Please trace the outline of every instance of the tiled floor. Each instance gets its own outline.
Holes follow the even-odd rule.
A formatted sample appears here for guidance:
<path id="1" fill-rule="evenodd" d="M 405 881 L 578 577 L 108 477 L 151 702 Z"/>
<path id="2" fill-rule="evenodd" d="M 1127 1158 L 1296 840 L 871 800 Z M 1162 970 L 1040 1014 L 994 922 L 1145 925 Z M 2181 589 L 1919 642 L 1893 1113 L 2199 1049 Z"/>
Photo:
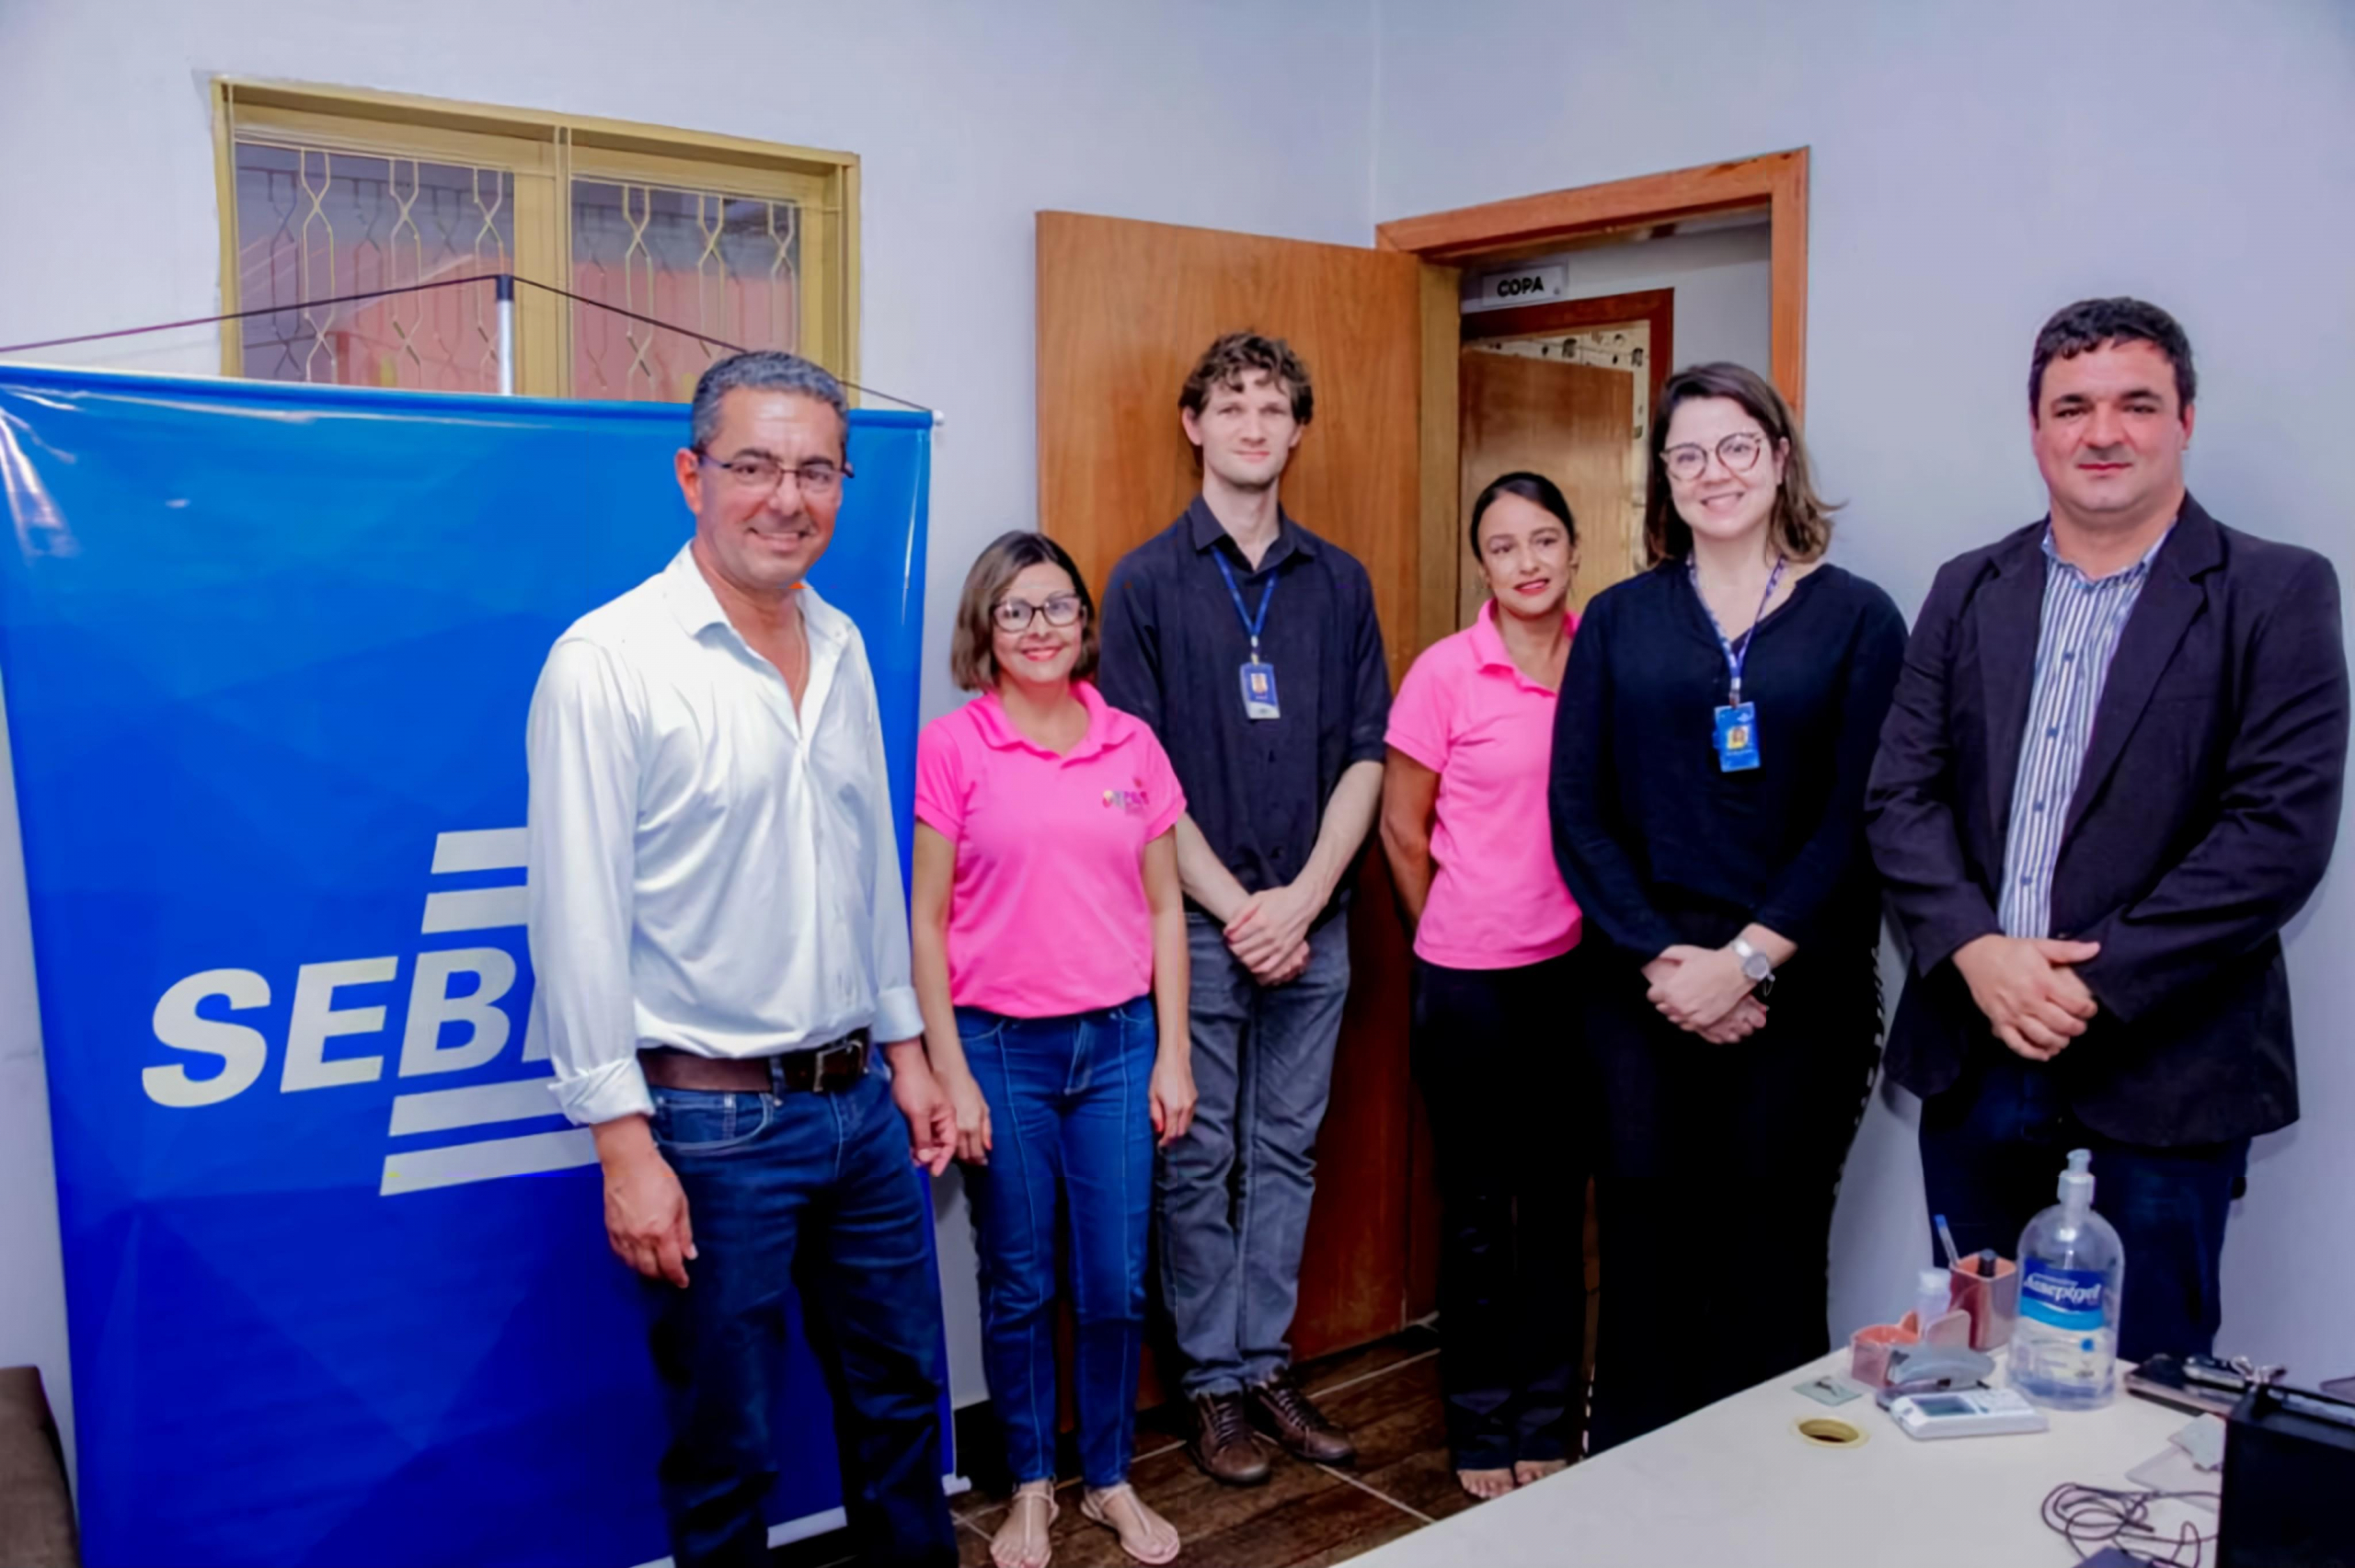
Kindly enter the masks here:
<path id="1" fill-rule="evenodd" d="M 1141 1494 L 1176 1525 L 1186 1541 L 1179 1562 L 1244 1568 L 1338 1562 L 1472 1505 L 1454 1483 L 1444 1446 L 1435 1332 L 1419 1327 L 1387 1341 L 1302 1367 L 1303 1381 L 1328 1414 L 1353 1433 L 1361 1451 L 1356 1465 L 1344 1469 L 1310 1465 L 1276 1453 L 1272 1481 L 1256 1488 L 1226 1488 L 1201 1475 L 1178 1443 L 1173 1411 L 1142 1416 L 1132 1479 Z M 1058 1491 L 1063 1514 L 1052 1530 L 1054 1564 L 1068 1568 L 1129 1563 L 1111 1532 L 1081 1517 L 1077 1479 L 1070 1479 Z M 1005 1491 L 978 1489 L 954 1500 L 965 1565 L 987 1568 L 989 1538 L 1005 1516 Z M 830 1568 L 848 1562 L 844 1537 L 835 1535 L 780 1550 L 774 1557 L 775 1568 Z"/>

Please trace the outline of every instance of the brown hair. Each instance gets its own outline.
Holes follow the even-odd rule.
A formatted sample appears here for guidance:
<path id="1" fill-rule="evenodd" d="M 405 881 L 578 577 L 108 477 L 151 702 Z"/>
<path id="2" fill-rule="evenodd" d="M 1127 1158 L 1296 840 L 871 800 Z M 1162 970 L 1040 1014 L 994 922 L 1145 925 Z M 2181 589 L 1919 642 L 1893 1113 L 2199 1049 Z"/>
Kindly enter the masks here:
<path id="1" fill-rule="evenodd" d="M 1223 335 L 1207 349 L 1184 383 L 1178 400 L 1180 408 L 1200 417 L 1213 386 L 1240 386 L 1251 372 L 1262 372 L 1289 393 L 1294 420 L 1304 428 L 1313 418 L 1314 398 L 1309 371 L 1287 342 L 1246 330 Z"/>
<path id="2" fill-rule="evenodd" d="M 1024 569 L 1041 563 L 1058 566 L 1069 576 L 1082 607 L 1080 650 L 1071 673 L 1074 680 L 1088 679 L 1097 669 L 1099 648 L 1096 607 L 1083 575 L 1063 547 L 1041 532 L 1017 530 L 1003 533 L 982 552 L 969 572 L 957 610 L 950 649 L 950 672 L 959 688 L 974 692 L 994 690 L 1000 674 L 994 653 L 994 611 L 1006 589 Z"/>
<path id="3" fill-rule="evenodd" d="M 1815 488 L 1811 465 L 1798 425 L 1782 396 L 1766 380 L 1743 366 L 1723 361 L 1695 366 L 1676 372 L 1667 381 L 1652 416 L 1649 481 L 1643 534 L 1648 564 L 1655 565 L 1690 554 L 1692 531 L 1676 510 L 1663 454 L 1672 414 L 1683 403 L 1712 398 L 1729 398 L 1742 406 L 1762 427 L 1771 450 L 1785 453 L 1785 469 L 1767 527 L 1776 549 L 1795 561 L 1812 561 L 1829 549 L 1834 504 L 1822 501 Z"/>

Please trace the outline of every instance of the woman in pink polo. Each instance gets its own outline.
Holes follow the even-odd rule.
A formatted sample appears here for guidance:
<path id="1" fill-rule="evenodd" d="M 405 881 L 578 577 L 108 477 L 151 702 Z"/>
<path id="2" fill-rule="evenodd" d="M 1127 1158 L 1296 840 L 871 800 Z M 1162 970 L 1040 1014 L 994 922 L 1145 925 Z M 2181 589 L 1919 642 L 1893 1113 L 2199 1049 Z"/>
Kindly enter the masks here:
<path id="1" fill-rule="evenodd" d="M 1098 650 L 1093 601 L 1067 554 L 1040 533 L 1015 531 L 990 544 L 968 574 L 952 642 L 952 674 L 981 697 L 925 727 L 917 748 L 912 952 L 929 1059 L 954 1107 L 980 1250 L 985 1369 L 1017 1490 L 991 1551 L 1000 1568 L 1045 1568 L 1052 1519 L 1058 1408 L 1053 1330 L 1058 1199 L 1070 1214 L 1083 1514 L 1114 1530 L 1130 1556 L 1156 1564 L 1178 1554 L 1179 1536 L 1129 1487 L 1155 1145 L 1185 1136 L 1196 1100 L 1189 1059 L 1187 929 L 1172 831 L 1185 807 L 1170 761 L 1146 725 L 1106 704 L 1088 681 Z"/>
<path id="2" fill-rule="evenodd" d="M 1443 1211 L 1440 1288 L 1446 1343 L 1442 1360 L 1450 1447 L 1461 1486 L 1476 1497 L 1493 1497 L 1562 1468 L 1577 1450 L 1584 1395 L 1579 1379 L 1585 1317 L 1582 1235 L 1587 1177 L 1573 976 L 1581 918 L 1555 865 L 1546 796 L 1557 696 L 1576 622 L 1566 607 L 1577 559 L 1574 519 L 1558 487 L 1538 474 L 1512 473 L 1488 486 L 1472 509 L 1471 541 L 1492 595 L 1472 626 L 1430 646 L 1409 670 L 1391 710 L 1381 833 L 1399 898 L 1415 927 L 1411 1058 L 1434 1137 Z"/>

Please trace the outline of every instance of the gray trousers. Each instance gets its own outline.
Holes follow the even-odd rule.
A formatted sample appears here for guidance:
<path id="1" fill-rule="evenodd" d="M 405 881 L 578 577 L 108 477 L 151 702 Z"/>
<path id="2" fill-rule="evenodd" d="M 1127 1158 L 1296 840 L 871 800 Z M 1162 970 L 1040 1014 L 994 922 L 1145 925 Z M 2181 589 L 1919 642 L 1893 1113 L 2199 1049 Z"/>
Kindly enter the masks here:
<path id="1" fill-rule="evenodd" d="M 1164 1297 L 1184 1363 L 1180 1384 L 1188 1398 L 1263 1381 L 1290 1362 L 1286 1338 L 1297 1304 L 1298 1278 L 1314 1187 L 1314 1146 L 1326 1109 L 1350 975 L 1347 915 L 1330 918 L 1310 933 L 1311 961 L 1301 978 L 1279 987 L 1261 987 L 1227 948 L 1219 923 L 1189 910 L 1190 1036 L 1198 1103 L 1189 1134 L 1160 1154 L 1156 1196 Z"/>

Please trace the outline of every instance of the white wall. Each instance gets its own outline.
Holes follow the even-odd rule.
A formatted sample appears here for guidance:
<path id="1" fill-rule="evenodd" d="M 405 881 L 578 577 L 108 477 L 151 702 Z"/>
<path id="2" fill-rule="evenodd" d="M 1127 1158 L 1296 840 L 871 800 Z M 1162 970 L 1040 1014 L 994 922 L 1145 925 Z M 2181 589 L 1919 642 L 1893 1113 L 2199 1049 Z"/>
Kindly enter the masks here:
<path id="1" fill-rule="evenodd" d="M 2226 521 L 2325 551 L 2355 589 L 2355 530 L 2341 477 L 2354 418 L 2355 11 L 2341 0 L 2089 0 L 2061 11 L 2039 0 L 1899 6 L 1874 0 L 1790 0 L 1769 12 L 1705 0 L 1632 6 L 1489 0 L 1442 6 L 1378 0 L 1382 82 L 1374 201 L 1379 220 L 1803 145 L 1812 147 L 1808 413 L 1828 492 L 1846 498 L 1838 557 L 1916 608 L 1939 561 L 2040 514 L 2042 496 L 2025 438 L 2025 371 L 2033 334 L 2050 311 L 2082 295 L 2135 292 L 2177 313 L 2201 357 L 2200 418 L 2190 466 L 2195 492 Z M 2355 1371 L 2355 845 L 2290 936 L 2305 1121 L 2259 1144 L 2226 1254 L 2225 1350 L 2261 1353 L 2318 1378 Z M 1834 1311 L 1844 1325 L 1898 1310 L 1920 1248 L 1918 1164 L 1898 1114 L 1883 1106 L 1867 1125 L 1843 1197 Z"/>
<path id="2" fill-rule="evenodd" d="M 1760 223 L 1592 246 L 1515 261 L 1515 271 L 1556 264 L 1566 268 L 1566 299 L 1585 299 L 1642 290 L 1666 288 L 1674 290 L 1672 369 L 1727 360 L 1771 375 L 1770 230 Z M 1478 273 L 1467 269 L 1464 287 L 1472 289 Z"/>
<path id="3" fill-rule="evenodd" d="M 1224 0 L 1147 8 L 1036 0 L 975 5 L 881 0 L 821 6 L 687 0 L 655 9 L 617 0 L 424 0 L 371 9 L 268 0 L 0 1 L 0 211 L 12 214 L 0 253 L 0 344 L 204 315 L 218 309 L 218 222 L 205 81 L 216 74 L 305 81 L 549 109 L 856 152 L 864 159 L 862 380 L 948 413 L 934 467 L 926 715 L 954 701 L 944 676 L 948 615 L 970 559 L 998 531 L 1035 521 L 1033 212 L 1056 207 L 1346 243 L 1370 238 L 1372 40 L 1364 0 L 1319 0 L 1277 7 Z M 0 1364 L 35 1360 L 62 1390 L 64 1341 L 37 1030 L 29 992 L 13 819 L 0 825 Z M 982 1397 L 969 1231 L 953 1197 L 940 1227 L 951 1311 L 952 1379 L 959 1403 Z M 180 372 L 218 370 L 211 331 L 35 356 L 58 361 Z"/>

